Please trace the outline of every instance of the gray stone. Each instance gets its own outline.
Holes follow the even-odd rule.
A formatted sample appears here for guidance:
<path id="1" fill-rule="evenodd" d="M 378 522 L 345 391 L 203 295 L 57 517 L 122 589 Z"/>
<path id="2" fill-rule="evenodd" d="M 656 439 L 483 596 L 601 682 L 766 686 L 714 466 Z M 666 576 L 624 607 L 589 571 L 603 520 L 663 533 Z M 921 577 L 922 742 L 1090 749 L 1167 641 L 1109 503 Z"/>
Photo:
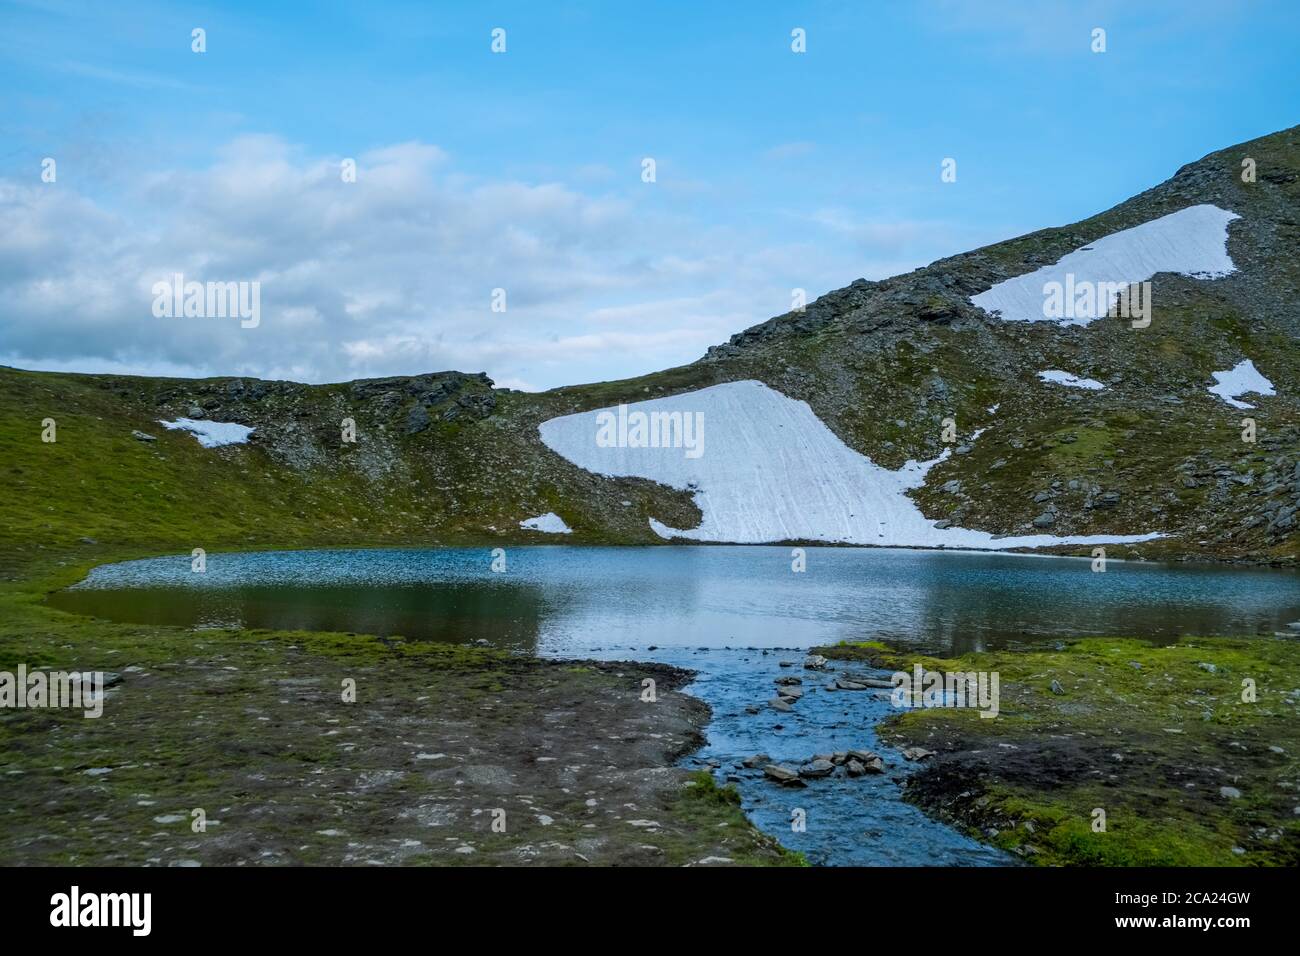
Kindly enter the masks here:
<path id="1" fill-rule="evenodd" d="M 798 772 L 799 776 L 806 778 L 819 778 L 828 776 L 833 773 L 835 767 L 831 760 L 824 759 L 815 759 L 810 763 L 800 767 Z"/>
<path id="2" fill-rule="evenodd" d="M 787 786 L 804 786 L 797 770 L 783 765 L 769 764 L 763 768 L 765 776 L 770 779 Z"/>
<path id="3" fill-rule="evenodd" d="M 405 428 L 406 434 L 411 435 L 424 431 L 430 426 L 430 417 L 426 408 L 422 405 L 417 404 L 412 408 L 408 414 Z"/>

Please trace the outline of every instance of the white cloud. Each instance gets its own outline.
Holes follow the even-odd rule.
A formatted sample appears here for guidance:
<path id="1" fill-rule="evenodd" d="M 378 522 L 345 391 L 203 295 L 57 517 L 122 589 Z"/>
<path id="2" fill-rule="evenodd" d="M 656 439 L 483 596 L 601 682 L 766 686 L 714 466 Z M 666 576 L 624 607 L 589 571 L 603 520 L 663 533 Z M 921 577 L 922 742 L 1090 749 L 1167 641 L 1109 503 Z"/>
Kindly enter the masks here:
<path id="1" fill-rule="evenodd" d="M 831 228 L 820 241 L 771 239 L 760 224 L 731 227 L 701 220 L 711 211 L 692 200 L 682 212 L 645 189 L 592 195 L 557 183 L 486 180 L 461 173 L 442 148 L 417 141 L 390 145 L 357 155 L 357 182 L 342 182 L 339 156 L 310 155 L 275 136 L 253 134 L 225 143 L 207 168 L 151 171 L 110 202 L 78 194 L 71 185 L 0 182 L 0 276 L 2 361 L 26 367 L 201 375 L 234 374 L 325 381 L 456 368 L 534 387 L 638 374 L 692 360 L 734 332 L 787 310 L 793 286 L 816 295 L 864 275 L 873 278 L 920 263 L 899 258 L 895 231 L 909 227 L 863 225 L 848 235 Z M 151 287 L 176 273 L 200 282 L 259 281 L 262 320 L 257 328 L 240 328 L 238 320 L 153 317 Z M 495 288 L 506 289 L 506 312 L 490 309 Z"/>

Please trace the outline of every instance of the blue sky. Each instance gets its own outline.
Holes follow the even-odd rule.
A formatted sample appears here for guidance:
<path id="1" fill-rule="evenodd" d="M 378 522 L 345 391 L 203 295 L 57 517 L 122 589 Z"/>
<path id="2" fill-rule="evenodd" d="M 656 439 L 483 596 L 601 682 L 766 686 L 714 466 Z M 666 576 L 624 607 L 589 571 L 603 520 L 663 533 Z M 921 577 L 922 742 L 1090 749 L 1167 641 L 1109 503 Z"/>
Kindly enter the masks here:
<path id="1" fill-rule="evenodd" d="M 796 286 L 812 297 L 861 277 L 880 278 L 972 247 L 1090 215 L 1156 183 L 1207 152 L 1297 123 L 1300 5 L 1293 3 L 496 3 L 85 3 L 0 0 L 0 220 L 0 362 L 26 367 L 187 374 L 248 374 L 322 381 L 443 369 L 485 370 L 502 384 L 533 388 L 634 374 L 692 360 L 733 332 L 787 310 Z M 161 320 L 150 313 L 150 282 L 176 269 L 201 280 L 261 282 L 263 318 L 257 329 L 214 320 Z M 342 184 L 334 171 L 345 157 L 358 160 L 358 183 Z M 57 182 L 40 182 L 42 158 L 57 159 Z M 939 181 L 943 158 L 957 159 L 957 182 Z M 207 30 L 207 53 L 191 52 L 192 28 Z M 489 310 L 492 288 L 507 290 L 506 313 Z M 491 29 L 506 29 L 506 53 L 491 53 Z M 641 182 L 642 158 L 655 158 L 657 182 Z M 790 51 L 793 28 L 806 30 L 807 53 Z M 1090 51 L 1093 28 L 1106 29 L 1106 53 Z"/>

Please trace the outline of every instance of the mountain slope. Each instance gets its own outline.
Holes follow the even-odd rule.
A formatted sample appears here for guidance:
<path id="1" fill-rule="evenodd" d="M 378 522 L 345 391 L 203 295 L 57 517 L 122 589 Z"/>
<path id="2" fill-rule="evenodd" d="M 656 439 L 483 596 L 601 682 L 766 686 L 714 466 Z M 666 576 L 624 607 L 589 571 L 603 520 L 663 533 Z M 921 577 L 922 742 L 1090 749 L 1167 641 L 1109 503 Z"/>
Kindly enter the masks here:
<path id="1" fill-rule="evenodd" d="M 887 470 L 942 457 L 911 494 L 927 519 L 995 534 L 1112 535 L 1163 532 L 1167 538 L 1134 546 L 1139 553 L 1295 562 L 1300 471 L 1300 127 L 1203 157 L 1162 184 L 1090 219 L 979 249 L 882 282 L 858 282 L 740 333 L 693 364 L 629 380 L 563 388 L 535 396 L 492 387 L 486 377 L 453 372 L 320 386 L 229 378 L 189 380 L 0 371 L 0 452 L 9 494 L 0 525 L 0 550 L 73 543 L 80 537 L 172 547 L 243 547 L 302 543 L 551 541 L 547 534 L 520 530 L 519 521 L 554 511 L 575 531 L 564 541 L 656 542 L 651 519 L 662 527 L 692 529 L 702 520 L 690 492 L 635 478 L 605 478 L 577 466 L 544 446 L 537 427 L 562 415 L 753 379 L 802 402 L 849 448 Z M 1212 280 L 1161 272 L 1152 279 L 1154 309 L 1148 329 L 1111 317 L 1081 325 L 1007 321 L 978 308 L 970 299 L 1114 234 L 1204 203 L 1231 213 L 1226 250 L 1237 271 Z M 1246 360 L 1274 385 L 1275 396 L 1244 395 L 1254 410 L 1242 411 L 1209 391 L 1215 376 Z M 249 444 L 203 449 L 192 435 L 159 426 L 181 416 L 254 426 Z M 1105 386 L 1079 390 L 1039 377 L 1051 369 Z M 57 443 L 40 441 L 44 418 L 57 421 Z M 1257 442 L 1242 442 L 1242 419 L 1256 419 Z M 1256 161 L 1256 182 L 1240 179 L 1244 156 Z M 356 443 L 342 441 L 345 418 L 356 421 Z M 956 420 L 956 442 L 942 440 L 945 418 Z"/>

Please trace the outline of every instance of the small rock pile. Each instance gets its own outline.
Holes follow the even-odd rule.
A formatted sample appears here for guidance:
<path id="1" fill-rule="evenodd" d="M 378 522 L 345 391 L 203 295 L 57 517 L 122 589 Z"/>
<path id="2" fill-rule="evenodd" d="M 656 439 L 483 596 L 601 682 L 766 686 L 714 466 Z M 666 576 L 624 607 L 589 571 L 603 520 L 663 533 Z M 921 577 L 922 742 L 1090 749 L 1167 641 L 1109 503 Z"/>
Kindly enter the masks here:
<path id="1" fill-rule="evenodd" d="M 861 777 L 866 775 L 883 773 L 886 766 L 882 757 L 873 751 L 862 749 L 851 749 L 827 754 L 816 754 L 797 767 L 774 763 L 764 754 L 754 755 L 741 762 L 744 767 L 751 769 L 761 766 L 766 778 L 786 786 L 799 787 L 807 786 L 805 780 L 832 777 L 842 768 L 846 777 Z"/>

